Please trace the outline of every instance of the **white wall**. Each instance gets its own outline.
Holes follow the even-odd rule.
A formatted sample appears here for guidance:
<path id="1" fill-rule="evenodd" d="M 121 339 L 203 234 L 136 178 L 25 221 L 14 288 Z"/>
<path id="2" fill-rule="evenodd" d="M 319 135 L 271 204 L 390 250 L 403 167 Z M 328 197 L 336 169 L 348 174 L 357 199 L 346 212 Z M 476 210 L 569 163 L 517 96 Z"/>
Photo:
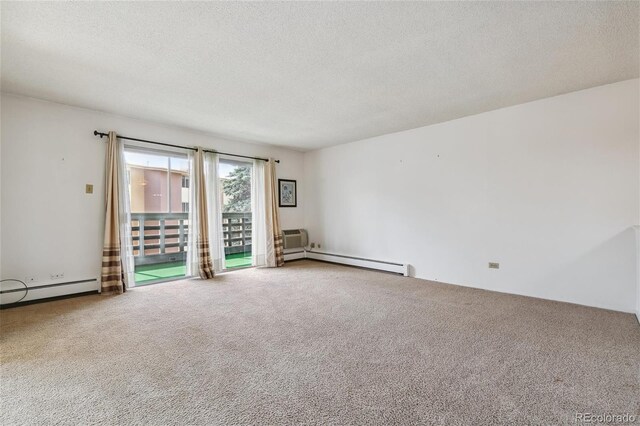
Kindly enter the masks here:
<path id="1" fill-rule="evenodd" d="M 632 227 L 639 218 L 639 81 L 635 79 L 515 106 L 439 124 L 305 153 L 305 225 L 310 231 L 310 241 L 323 243 L 323 251 L 410 263 L 417 277 L 445 282 L 632 312 L 636 309 L 635 235 Z M 500 262 L 500 270 L 487 269 L 487 262 Z"/>
<path id="2" fill-rule="evenodd" d="M 637 238 L 637 251 L 636 255 L 637 263 L 636 262 L 637 268 L 636 293 L 636 317 L 640 323 L 640 203 L 638 211 L 639 215 L 635 226 Z M 638 139 L 638 143 L 639 149 L 638 148 L 639 157 L 639 163 L 640 161 L 640 135 Z M 640 192 L 640 173 L 638 173 L 639 187 Z M 639 196 L 639 204 L 640 202 L 640 194 Z M 640 92 L 640 86 L 639 89 Z"/>
<path id="3" fill-rule="evenodd" d="M 92 135 L 95 129 L 102 131 L 114 130 L 123 135 L 186 145 L 197 145 L 233 153 L 257 156 L 271 156 L 282 161 L 277 167 L 278 177 L 300 180 L 303 175 L 303 154 L 291 150 L 224 140 L 178 128 L 27 98 L 3 94 L 1 100 L 2 147 L 1 178 L 2 277 L 23 279 L 29 276 L 37 277 L 36 285 L 50 283 L 50 273 L 65 272 L 65 281 L 93 278 L 99 275 L 104 221 L 104 162 L 105 142 Z M 299 187 L 298 192 L 298 207 L 281 209 L 282 228 L 298 228 L 302 226 L 304 195 Z M 86 183 L 94 184 L 94 194 L 90 195 L 84 193 Z"/>
<path id="4" fill-rule="evenodd" d="M 636 234 L 636 274 L 637 272 L 636 281 L 636 315 L 640 323 L 640 226 L 636 224 L 635 228 Z"/>
<path id="5" fill-rule="evenodd" d="M 48 283 L 49 273 L 65 272 L 65 280 L 96 278 L 100 265 L 103 219 L 104 144 L 92 135 L 93 130 L 115 130 L 121 134 L 281 159 L 277 177 L 299 180 L 299 208 L 280 210 L 283 228 L 308 227 L 311 241 L 322 242 L 324 251 L 412 263 L 416 277 L 633 312 L 640 308 L 640 293 L 633 226 L 640 220 L 640 138 L 638 128 L 638 79 L 555 97 L 435 125 L 302 154 L 291 150 L 224 140 L 188 130 L 16 96 L 3 94 L 1 99 L 0 216 L 2 230 L 0 272 L 1 278 L 35 276 L 38 285 Z M 95 184 L 94 195 L 83 194 L 86 182 Z M 488 270 L 487 261 L 500 261 L 500 270 Z"/>
<path id="6" fill-rule="evenodd" d="M 1 227 L 2 219 L 2 195 L 1 197 L 2 189 L 2 130 L 1 119 L 0 121 L 0 279 L 2 279 L 2 243 L 1 245 L 2 237 L 2 225 Z M 0 118 L 2 115 L 2 103 L 0 100 Z"/>

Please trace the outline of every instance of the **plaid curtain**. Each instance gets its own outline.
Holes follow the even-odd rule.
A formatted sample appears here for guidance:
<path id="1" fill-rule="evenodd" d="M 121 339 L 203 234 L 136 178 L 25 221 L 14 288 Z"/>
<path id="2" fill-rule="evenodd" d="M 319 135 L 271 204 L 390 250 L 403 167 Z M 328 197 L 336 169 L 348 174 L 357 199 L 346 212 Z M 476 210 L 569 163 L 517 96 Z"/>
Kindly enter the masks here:
<path id="1" fill-rule="evenodd" d="M 267 251 L 266 262 L 268 267 L 279 267 L 284 265 L 283 240 L 280 224 L 277 195 L 278 194 L 277 187 L 275 163 L 274 159 L 270 159 L 264 168 L 265 172 L 265 199 L 267 230 Z M 273 242 L 269 241 L 273 238 Z"/>
<path id="2" fill-rule="evenodd" d="M 207 200 L 204 161 L 204 151 L 199 147 L 194 156 L 193 175 L 195 182 L 192 183 L 192 191 L 195 191 L 194 198 L 196 203 L 190 207 L 195 210 L 195 224 L 189 223 L 189 228 L 194 227 L 196 233 L 195 237 L 197 253 L 198 272 L 201 279 L 209 279 L 214 278 L 214 270 L 210 253 L 209 238 L 209 228 L 207 206 Z"/>
<path id="3" fill-rule="evenodd" d="M 106 206 L 105 226 L 102 259 L 101 276 L 101 294 L 119 294 L 124 292 L 126 288 L 124 284 L 124 270 L 122 262 L 123 255 L 120 237 L 120 208 L 119 203 L 122 184 L 120 177 L 118 164 L 119 158 L 116 132 L 111 131 L 109 134 L 106 157 L 106 180 L 105 184 Z"/>

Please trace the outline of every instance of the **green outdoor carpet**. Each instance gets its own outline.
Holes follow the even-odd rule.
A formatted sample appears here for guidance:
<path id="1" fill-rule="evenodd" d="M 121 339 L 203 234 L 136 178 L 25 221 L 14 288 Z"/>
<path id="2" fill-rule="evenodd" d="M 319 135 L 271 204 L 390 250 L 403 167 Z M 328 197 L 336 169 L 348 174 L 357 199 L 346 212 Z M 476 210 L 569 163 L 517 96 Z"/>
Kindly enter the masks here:
<path id="1" fill-rule="evenodd" d="M 137 266 L 135 272 L 135 281 L 137 285 L 141 285 L 148 284 L 155 281 L 186 276 L 186 265 L 181 262 L 173 262 L 153 265 L 145 265 Z M 239 253 L 225 256 L 226 268 L 230 269 L 251 266 L 251 257 L 250 253 Z"/>
<path id="2" fill-rule="evenodd" d="M 239 253 L 235 254 L 225 255 L 225 260 L 226 268 L 234 268 L 251 266 L 252 262 L 251 257 L 251 253 Z"/>
<path id="3" fill-rule="evenodd" d="M 168 263 L 152 265 L 145 265 L 137 266 L 135 272 L 135 281 L 138 285 L 153 281 L 185 276 L 186 272 L 186 265 L 181 262 L 174 262 L 172 263 Z"/>

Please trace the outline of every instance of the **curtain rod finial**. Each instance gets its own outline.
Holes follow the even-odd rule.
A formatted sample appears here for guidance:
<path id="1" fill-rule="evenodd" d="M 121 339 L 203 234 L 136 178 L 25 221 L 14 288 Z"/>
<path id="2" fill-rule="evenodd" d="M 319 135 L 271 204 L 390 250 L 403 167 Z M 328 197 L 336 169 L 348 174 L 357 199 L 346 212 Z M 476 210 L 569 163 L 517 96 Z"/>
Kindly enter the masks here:
<path id="1" fill-rule="evenodd" d="M 98 134 L 97 130 L 94 130 L 93 134 L 95 135 L 93 136 L 97 136 Z"/>

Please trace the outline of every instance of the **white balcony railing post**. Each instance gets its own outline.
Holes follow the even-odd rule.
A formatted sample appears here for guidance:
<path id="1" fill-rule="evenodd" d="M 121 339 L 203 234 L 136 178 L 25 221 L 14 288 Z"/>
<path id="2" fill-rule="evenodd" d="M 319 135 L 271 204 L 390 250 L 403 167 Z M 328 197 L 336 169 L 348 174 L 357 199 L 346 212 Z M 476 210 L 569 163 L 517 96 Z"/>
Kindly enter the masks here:
<path id="1" fill-rule="evenodd" d="M 138 218 L 139 228 L 139 248 L 138 252 L 140 257 L 143 258 L 145 255 L 145 221 L 143 216 L 142 218 Z"/>

